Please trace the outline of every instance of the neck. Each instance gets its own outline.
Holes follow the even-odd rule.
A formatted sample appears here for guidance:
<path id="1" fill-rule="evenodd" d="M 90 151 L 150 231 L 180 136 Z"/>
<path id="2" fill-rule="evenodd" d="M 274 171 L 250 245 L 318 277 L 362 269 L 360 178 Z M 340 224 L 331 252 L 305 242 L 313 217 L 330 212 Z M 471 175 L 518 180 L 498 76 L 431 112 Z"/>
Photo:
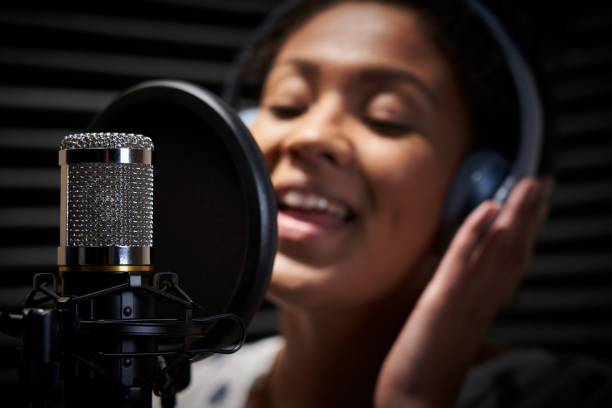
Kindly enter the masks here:
<path id="1" fill-rule="evenodd" d="M 384 304 L 349 310 L 327 308 L 323 311 L 310 311 L 280 310 L 279 314 L 282 333 L 286 340 L 286 344 L 271 372 L 269 379 L 269 393 L 272 406 L 319 406 L 360 406 L 364 405 L 371 406 L 373 393 L 379 370 L 387 353 L 406 318 L 407 313 L 398 313 L 397 309 Z"/>
<path id="2" fill-rule="evenodd" d="M 285 337 L 285 346 L 280 352 L 263 386 L 252 401 L 251 406 L 274 407 L 305 407 L 372 406 L 374 391 L 379 371 L 386 356 L 434 269 L 436 260 L 432 258 L 429 262 L 424 262 L 419 274 L 408 274 L 412 279 L 397 287 L 383 299 L 376 302 L 366 302 L 350 308 L 328 306 L 319 308 L 304 308 L 276 299 L 279 313 L 280 332 Z"/>

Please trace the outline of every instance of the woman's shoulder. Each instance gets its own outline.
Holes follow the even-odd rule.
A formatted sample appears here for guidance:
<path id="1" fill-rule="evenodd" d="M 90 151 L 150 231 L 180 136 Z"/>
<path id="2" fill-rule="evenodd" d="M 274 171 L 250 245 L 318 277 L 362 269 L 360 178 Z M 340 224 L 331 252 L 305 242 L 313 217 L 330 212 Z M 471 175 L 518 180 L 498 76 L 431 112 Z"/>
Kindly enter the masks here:
<path id="1" fill-rule="evenodd" d="M 251 343 L 247 343 L 236 353 L 227 355 L 217 354 L 192 364 L 190 385 L 177 395 L 177 407 L 188 407 L 243 407 L 247 397 L 254 382 L 263 375 L 268 372 L 274 360 L 284 341 L 281 336 L 274 336 Z"/>
<path id="2" fill-rule="evenodd" d="M 472 369 L 467 376 L 457 403 L 457 407 L 545 407 L 572 408 L 585 406 L 594 407 L 612 407 L 612 368 L 610 364 L 586 357 L 562 354 L 555 354 L 542 349 L 520 349 L 505 353 Z"/>

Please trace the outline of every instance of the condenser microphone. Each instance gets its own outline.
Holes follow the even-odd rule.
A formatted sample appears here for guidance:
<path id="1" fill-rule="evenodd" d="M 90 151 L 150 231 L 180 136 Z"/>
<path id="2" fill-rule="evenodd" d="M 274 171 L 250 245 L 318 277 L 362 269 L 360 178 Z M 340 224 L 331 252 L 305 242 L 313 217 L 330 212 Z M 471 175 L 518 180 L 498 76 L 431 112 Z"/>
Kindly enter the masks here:
<path id="1" fill-rule="evenodd" d="M 151 262 L 151 248 L 153 244 L 153 190 L 154 180 L 152 159 L 153 145 L 151 139 L 143 135 L 119 133 L 82 133 L 67 136 L 60 142 L 59 161 L 61 168 L 60 233 L 60 245 L 58 249 L 58 265 L 61 282 L 61 296 L 74 298 L 103 292 L 124 285 L 125 289 L 79 302 L 74 312 L 77 321 L 97 322 L 98 326 L 111 321 L 116 322 L 155 318 L 154 299 L 150 293 L 142 293 L 132 289 L 144 285 L 153 286 L 153 266 Z M 68 341 L 65 347 L 76 358 L 64 360 L 64 406 L 92 405 L 90 400 L 95 399 L 94 405 L 150 406 L 152 386 L 141 386 L 142 379 L 155 370 L 154 360 L 132 358 L 128 353 L 155 349 L 154 337 L 120 336 L 112 329 L 105 331 L 81 329 L 78 335 Z M 117 386 L 108 380 L 109 375 L 122 386 Z M 126 357 L 107 357 L 109 353 Z"/>
<path id="2" fill-rule="evenodd" d="M 245 328 L 262 300 L 270 276 L 276 245 L 276 207 L 270 181 L 262 154 L 241 120 L 215 95 L 192 84 L 178 81 L 154 81 L 137 85 L 118 97 L 91 122 L 90 133 L 68 135 L 62 140 L 59 151 L 61 174 L 59 273 L 36 273 L 21 316 L 0 315 L 0 330 L 21 333 L 20 387 L 25 398 L 37 406 L 60 401 L 62 407 L 151 407 L 152 392 L 161 397 L 164 406 L 173 406 L 176 395 L 189 384 L 191 361 L 217 353 L 234 353 L 246 339 Z M 153 141 L 142 133 L 155 139 L 155 181 L 153 175 Z M 119 128 L 134 133 L 108 133 Z M 157 250 L 152 254 L 154 237 Z"/>
<path id="3" fill-rule="evenodd" d="M 66 136 L 60 143 L 59 162 L 61 167 L 60 232 L 60 246 L 58 250 L 58 264 L 60 272 L 152 270 L 150 250 L 153 244 L 153 166 L 152 162 L 153 144 L 150 138 L 141 135 L 120 133 L 83 133 Z"/>

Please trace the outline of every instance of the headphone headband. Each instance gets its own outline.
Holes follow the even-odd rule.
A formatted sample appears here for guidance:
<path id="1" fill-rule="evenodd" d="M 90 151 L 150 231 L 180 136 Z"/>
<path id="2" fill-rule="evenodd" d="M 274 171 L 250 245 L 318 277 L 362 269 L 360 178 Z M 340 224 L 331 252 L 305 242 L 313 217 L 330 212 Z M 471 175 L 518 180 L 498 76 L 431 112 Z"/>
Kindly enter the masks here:
<path id="1" fill-rule="evenodd" d="M 504 202 L 515 183 L 523 177 L 534 176 L 538 170 L 541 153 L 543 134 L 543 111 L 534 76 L 518 48 L 500 22 L 490 10 L 476 0 L 464 0 L 467 5 L 481 18 L 497 41 L 507 62 L 517 93 L 520 123 L 519 128 L 520 135 L 517 156 L 508 175 L 496 192 L 493 199 L 498 202 Z"/>
<path id="2" fill-rule="evenodd" d="M 478 0 L 463 0 L 467 7 L 476 14 L 485 25 L 499 45 L 508 66 L 516 91 L 519 108 L 519 140 L 516 158 L 510 172 L 496 193 L 494 199 L 499 202 L 503 202 L 506 198 L 514 184 L 521 178 L 535 175 L 538 169 L 540 160 L 543 135 L 544 119 L 543 111 L 534 76 L 519 49 L 496 16 Z M 274 25 L 304 1 L 302 0 L 286 0 L 272 10 L 261 25 L 256 30 L 250 42 L 241 50 L 236 59 L 236 63 L 224 82 L 222 98 L 234 107 L 240 91 L 240 80 L 245 63 L 251 58 L 257 47 L 264 39 Z"/>
<path id="3" fill-rule="evenodd" d="M 519 49 L 501 23 L 490 10 L 477 0 L 463 0 L 464 4 L 484 25 L 497 43 L 505 60 L 516 91 L 519 117 L 519 136 L 516 156 L 511 166 L 498 152 L 480 150 L 469 154 L 458 169 L 453 182 L 449 189 L 441 218 L 439 240 L 442 246 L 446 246 L 464 217 L 483 200 L 492 199 L 499 203 L 503 203 L 518 180 L 525 177 L 535 176 L 539 167 L 543 138 L 543 111 L 534 76 Z M 251 42 L 243 49 L 238 58 L 238 64 L 230 74 L 225 84 L 223 98 L 235 107 L 239 94 L 240 80 L 246 63 L 279 20 L 305 1 L 301 0 L 291 0 L 283 3 L 273 11 L 255 33 Z M 256 108 L 241 112 L 242 118 L 253 118 L 256 114 Z"/>

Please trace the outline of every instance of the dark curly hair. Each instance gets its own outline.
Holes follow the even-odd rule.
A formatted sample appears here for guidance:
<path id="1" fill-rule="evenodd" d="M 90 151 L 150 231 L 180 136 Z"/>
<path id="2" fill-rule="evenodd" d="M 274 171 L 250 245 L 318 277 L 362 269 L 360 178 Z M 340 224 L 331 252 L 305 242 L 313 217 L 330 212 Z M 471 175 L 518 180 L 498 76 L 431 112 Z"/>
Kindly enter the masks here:
<path id="1" fill-rule="evenodd" d="M 461 1 L 453 0 L 378 0 L 377 2 L 411 9 L 419 15 L 423 31 L 440 49 L 452 68 L 470 112 L 473 138 L 472 149 L 490 148 L 497 151 L 509 160 L 513 160 L 516 154 L 519 130 L 518 105 L 514 84 L 500 47 L 480 18 Z M 287 38 L 315 14 L 338 3 L 349 1 L 360 2 L 373 0 L 310 0 L 283 3 L 255 37 L 239 57 L 239 71 L 235 72 L 225 95 L 236 107 L 237 96 L 253 101 L 258 100 L 263 82 L 277 53 Z M 240 83 L 239 89 L 231 85 Z"/>

